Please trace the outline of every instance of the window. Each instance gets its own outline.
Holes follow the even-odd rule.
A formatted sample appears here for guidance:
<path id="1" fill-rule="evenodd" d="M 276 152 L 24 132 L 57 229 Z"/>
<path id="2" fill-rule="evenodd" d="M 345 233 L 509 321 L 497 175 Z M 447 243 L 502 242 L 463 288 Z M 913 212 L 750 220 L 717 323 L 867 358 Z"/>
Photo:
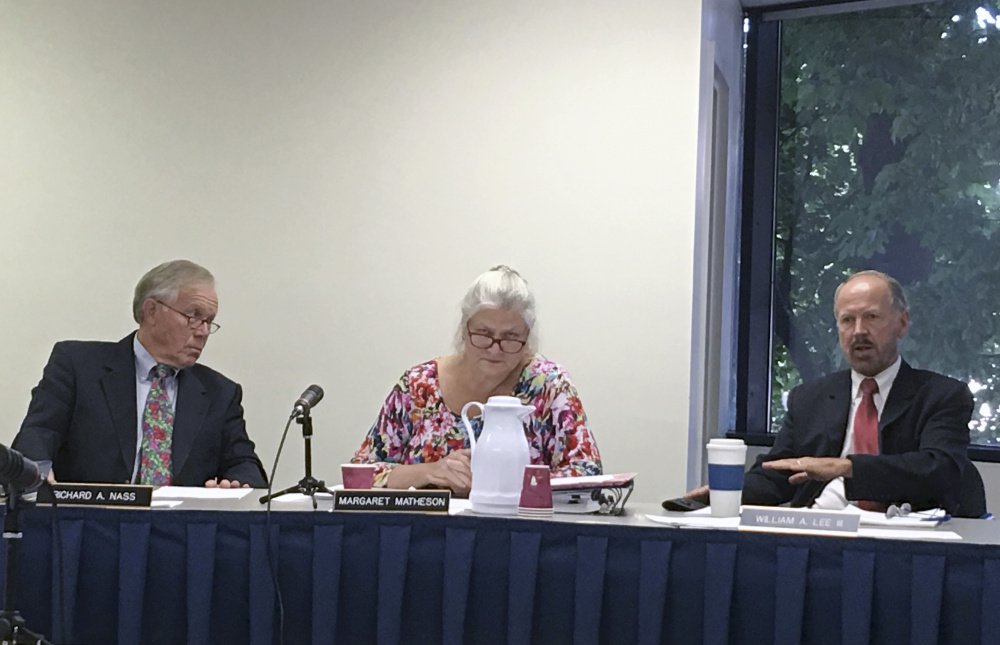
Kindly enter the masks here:
<path id="1" fill-rule="evenodd" d="M 852 271 L 871 268 L 887 272 L 902 282 L 910 301 L 911 327 L 900 351 L 911 365 L 944 373 L 969 383 L 976 400 L 971 428 L 976 457 L 1000 461 L 1000 97 L 996 75 L 1000 67 L 999 2 L 941 0 L 937 2 L 853 3 L 750 14 L 747 47 L 747 86 L 737 422 L 749 439 L 763 439 L 780 427 L 784 398 L 795 384 L 843 368 L 831 306 L 835 287 Z"/>

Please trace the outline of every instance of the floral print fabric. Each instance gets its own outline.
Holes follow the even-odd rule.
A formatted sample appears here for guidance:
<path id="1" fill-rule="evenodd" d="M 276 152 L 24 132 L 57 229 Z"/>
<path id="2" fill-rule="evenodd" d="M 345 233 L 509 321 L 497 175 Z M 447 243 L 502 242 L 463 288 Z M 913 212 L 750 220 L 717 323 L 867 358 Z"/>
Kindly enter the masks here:
<path id="1" fill-rule="evenodd" d="M 437 361 L 432 360 L 407 370 L 389 394 L 375 422 L 352 459 L 353 463 L 373 463 L 377 465 L 375 486 L 385 486 L 390 469 L 401 464 L 416 464 L 436 461 L 453 451 L 470 447 L 467 433 L 460 416 L 445 405 L 439 385 Z M 523 403 L 536 409 L 525 422 L 525 434 L 528 441 L 531 463 L 548 465 L 555 477 L 602 474 L 602 467 L 598 450 L 577 392 L 568 375 L 560 365 L 536 355 L 521 372 L 513 393 Z M 482 429 L 482 418 L 470 419 L 477 439 Z"/>
<path id="2" fill-rule="evenodd" d="M 172 483 L 171 457 L 172 451 L 172 429 L 174 422 L 174 413 L 165 381 L 173 375 L 173 368 L 159 363 L 152 368 L 150 375 L 152 381 L 142 419 L 142 435 L 140 456 L 141 462 L 140 483 L 145 485 L 166 486 Z"/>

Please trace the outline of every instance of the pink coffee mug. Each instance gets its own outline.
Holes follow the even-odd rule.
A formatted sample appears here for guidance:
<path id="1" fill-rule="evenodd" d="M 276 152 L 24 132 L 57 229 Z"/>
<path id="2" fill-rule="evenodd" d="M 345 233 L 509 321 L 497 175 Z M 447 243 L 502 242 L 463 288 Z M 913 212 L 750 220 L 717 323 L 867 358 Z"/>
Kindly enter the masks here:
<path id="1" fill-rule="evenodd" d="M 345 489 L 368 489 L 372 488 L 375 474 L 375 465 L 371 464 L 341 464 L 342 478 L 342 482 Z"/>

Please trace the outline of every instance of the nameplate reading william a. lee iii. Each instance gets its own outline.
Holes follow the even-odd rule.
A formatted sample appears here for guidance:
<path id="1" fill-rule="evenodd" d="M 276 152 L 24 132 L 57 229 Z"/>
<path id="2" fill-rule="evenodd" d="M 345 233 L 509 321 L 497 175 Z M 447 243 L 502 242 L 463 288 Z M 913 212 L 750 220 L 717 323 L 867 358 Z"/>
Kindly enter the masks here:
<path id="1" fill-rule="evenodd" d="M 383 489 L 357 490 L 345 489 L 334 491 L 334 511 L 398 512 L 448 513 L 450 499 L 450 490 L 399 490 Z"/>
<path id="2" fill-rule="evenodd" d="M 856 513 L 817 510 L 801 508 L 744 506 L 740 515 L 740 529 L 766 531 L 815 533 L 856 534 L 858 530 L 860 515 Z"/>
<path id="3" fill-rule="evenodd" d="M 109 484 L 81 484 L 60 483 L 49 486 L 44 486 L 38 490 L 36 501 L 40 504 L 104 506 L 149 508 L 151 503 L 153 487 L 145 485 Z"/>

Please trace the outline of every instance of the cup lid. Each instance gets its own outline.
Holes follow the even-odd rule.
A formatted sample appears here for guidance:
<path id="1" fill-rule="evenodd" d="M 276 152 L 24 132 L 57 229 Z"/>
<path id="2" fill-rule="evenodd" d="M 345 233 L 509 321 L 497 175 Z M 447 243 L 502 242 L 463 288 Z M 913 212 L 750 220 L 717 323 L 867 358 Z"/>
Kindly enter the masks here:
<path id="1" fill-rule="evenodd" d="M 709 445 L 734 446 L 742 446 L 746 445 L 743 439 L 723 438 L 712 438 L 708 441 Z"/>

